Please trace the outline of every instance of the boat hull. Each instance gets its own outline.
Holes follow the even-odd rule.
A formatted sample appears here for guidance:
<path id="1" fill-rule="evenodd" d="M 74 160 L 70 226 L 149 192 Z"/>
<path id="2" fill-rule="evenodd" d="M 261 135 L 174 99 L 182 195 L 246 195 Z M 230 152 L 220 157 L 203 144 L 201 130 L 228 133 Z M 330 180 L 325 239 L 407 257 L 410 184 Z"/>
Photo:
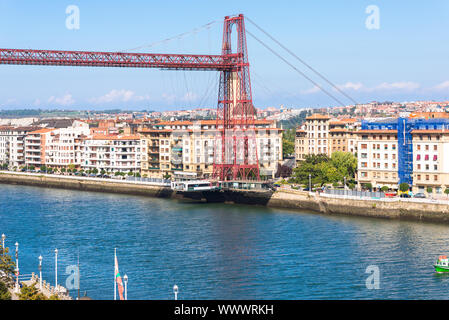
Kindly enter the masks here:
<path id="1" fill-rule="evenodd" d="M 434 265 L 435 271 L 439 273 L 449 273 L 449 267 L 444 267 L 436 265 Z"/>

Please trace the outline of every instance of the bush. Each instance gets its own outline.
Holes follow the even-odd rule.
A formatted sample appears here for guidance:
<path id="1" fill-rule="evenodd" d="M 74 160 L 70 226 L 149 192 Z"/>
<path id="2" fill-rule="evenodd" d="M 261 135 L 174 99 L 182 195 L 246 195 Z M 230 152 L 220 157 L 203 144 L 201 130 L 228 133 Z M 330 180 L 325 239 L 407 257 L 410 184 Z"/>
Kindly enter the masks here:
<path id="1" fill-rule="evenodd" d="M 432 192 L 433 194 L 433 188 L 431 187 L 427 187 L 426 189 L 427 193 L 431 194 Z"/>
<path id="2" fill-rule="evenodd" d="M 39 291 L 36 287 L 36 283 L 34 283 L 30 286 L 23 285 L 19 294 L 18 293 L 19 299 L 20 300 L 47 300 L 47 298 L 41 293 Z"/>
<path id="3" fill-rule="evenodd" d="M 11 295 L 9 291 L 8 292 L 8 288 L 4 282 L 0 281 L 0 300 L 11 300 Z"/>
<path id="4" fill-rule="evenodd" d="M 362 187 L 365 189 L 367 189 L 371 191 L 372 189 L 373 188 L 371 183 L 365 183 L 361 185 L 363 186 Z"/>

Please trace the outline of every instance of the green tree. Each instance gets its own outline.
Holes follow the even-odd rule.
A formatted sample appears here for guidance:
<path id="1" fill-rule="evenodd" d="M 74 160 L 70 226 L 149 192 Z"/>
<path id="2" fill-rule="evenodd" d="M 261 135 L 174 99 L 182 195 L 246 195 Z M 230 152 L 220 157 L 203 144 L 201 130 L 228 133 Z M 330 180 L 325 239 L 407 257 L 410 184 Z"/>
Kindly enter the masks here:
<path id="1" fill-rule="evenodd" d="M 295 128 L 290 128 L 292 129 L 288 129 L 283 133 L 282 142 L 283 154 L 284 158 L 293 154 L 294 154 L 295 142 L 295 138 L 296 132 Z"/>
<path id="2" fill-rule="evenodd" d="M 399 190 L 402 192 L 408 192 L 410 187 L 409 188 L 409 184 L 407 183 L 401 183 L 399 186 Z"/>
<path id="3" fill-rule="evenodd" d="M 339 179 L 343 180 L 345 176 L 348 179 L 354 177 L 357 170 L 357 159 L 351 152 L 345 152 L 337 151 L 332 153 L 331 158 L 331 163 L 337 170 L 339 175 Z"/>
<path id="4" fill-rule="evenodd" d="M 444 192 L 449 198 L 449 188 L 445 188 Z"/>
<path id="5" fill-rule="evenodd" d="M 381 189 L 382 192 L 387 192 L 389 188 L 387 186 L 383 186 Z"/>
<path id="6" fill-rule="evenodd" d="M 432 194 L 433 192 L 433 188 L 429 186 L 429 187 L 426 188 L 427 193 Z"/>
<path id="7" fill-rule="evenodd" d="M 311 175 L 312 185 L 321 185 L 329 183 L 343 183 L 346 176 L 347 182 L 353 180 L 357 167 L 357 159 L 351 153 L 343 152 L 334 152 L 330 159 L 326 154 L 310 155 L 306 156 L 305 160 L 301 162 L 299 166 L 293 170 L 293 175 L 292 179 L 295 183 L 299 183 L 305 185 L 309 185 L 309 174 Z"/>
<path id="8" fill-rule="evenodd" d="M 282 143 L 283 153 L 283 157 L 285 158 L 294 154 L 294 149 L 295 147 L 294 142 L 293 142 L 283 139 Z"/>
<path id="9" fill-rule="evenodd" d="M 11 300 L 11 295 L 6 284 L 4 282 L 0 281 L 0 300 Z"/>
<path id="10" fill-rule="evenodd" d="M 15 263 L 12 258 L 9 254 L 9 249 L 7 246 L 3 251 L 3 248 L 0 244 L 0 248 L 2 253 L 0 256 L 0 280 L 8 285 L 12 283 L 11 276 L 13 274 L 15 267 Z"/>
<path id="11" fill-rule="evenodd" d="M 18 296 L 19 296 L 19 300 L 47 300 L 47 299 L 44 294 L 40 293 L 38 289 L 36 287 L 36 283 L 33 283 L 31 286 L 23 285 Z"/>

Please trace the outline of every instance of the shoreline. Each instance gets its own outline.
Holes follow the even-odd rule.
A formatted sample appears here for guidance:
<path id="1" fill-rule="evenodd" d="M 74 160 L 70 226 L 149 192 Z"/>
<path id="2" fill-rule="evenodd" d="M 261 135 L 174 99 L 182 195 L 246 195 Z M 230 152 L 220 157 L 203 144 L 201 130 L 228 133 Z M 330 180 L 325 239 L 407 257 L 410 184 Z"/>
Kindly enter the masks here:
<path id="1" fill-rule="evenodd" d="M 299 210 L 305 210 L 328 215 L 340 215 L 392 219 L 435 222 L 449 224 L 449 202 L 437 201 L 407 201 L 399 198 L 391 199 L 361 199 L 321 196 L 302 191 L 280 189 L 274 192 L 255 190 L 236 190 L 220 191 L 220 202 L 241 204 L 260 205 L 272 208 Z M 0 184 L 24 185 L 85 191 L 102 192 L 177 199 L 193 199 L 185 195 L 177 193 L 167 186 L 155 183 L 146 183 L 142 182 L 107 179 L 102 179 L 67 176 L 61 176 L 38 174 L 29 174 L 6 172 L 0 172 Z M 205 198 L 198 197 L 194 200 L 211 200 L 206 193 Z M 215 193 L 212 198 L 217 198 Z"/>

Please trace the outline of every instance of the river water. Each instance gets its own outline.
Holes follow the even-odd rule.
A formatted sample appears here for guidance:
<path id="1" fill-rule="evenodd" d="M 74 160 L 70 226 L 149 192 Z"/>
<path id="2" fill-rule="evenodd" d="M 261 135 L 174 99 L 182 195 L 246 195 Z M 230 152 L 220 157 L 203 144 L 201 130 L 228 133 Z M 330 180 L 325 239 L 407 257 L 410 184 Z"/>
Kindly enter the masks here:
<path id="1" fill-rule="evenodd" d="M 128 299 L 173 299 L 173 284 L 179 287 L 179 299 L 449 299 L 449 275 L 434 274 L 432 265 L 439 254 L 449 253 L 449 226 L 436 224 L 326 215 L 253 206 L 191 203 L 146 197 L 7 185 L 0 185 L 0 233 L 6 233 L 6 246 L 14 250 L 14 242 L 19 241 L 19 265 L 21 274 L 38 273 L 38 256 L 43 255 L 43 278 L 53 285 L 55 281 L 54 249 L 58 247 L 58 282 L 64 286 L 68 278 L 66 267 L 77 264 L 79 252 L 81 279 L 81 295 L 86 294 L 94 299 L 114 299 L 114 251 L 116 247 L 121 276 L 128 275 Z M 379 289 L 368 289 L 366 284 L 376 276 L 366 272 L 369 265 L 379 269 Z M 71 296 L 77 296 L 77 290 L 71 290 Z"/>

